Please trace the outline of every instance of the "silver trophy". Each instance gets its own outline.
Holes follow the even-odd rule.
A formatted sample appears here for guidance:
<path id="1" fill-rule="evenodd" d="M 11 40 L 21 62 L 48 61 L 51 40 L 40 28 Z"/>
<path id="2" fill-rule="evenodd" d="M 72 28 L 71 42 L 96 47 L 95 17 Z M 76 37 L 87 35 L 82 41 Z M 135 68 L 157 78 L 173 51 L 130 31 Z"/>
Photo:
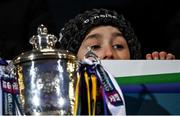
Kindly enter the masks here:
<path id="1" fill-rule="evenodd" d="M 19 87 L 20 93 L 20 100 L 25 114 L 28 115 L 50 115 L 48 114 L 55 115 L 69 115 L 73 114 L 74 94 L 74 89 L 73 84 L 74 82 L 73 75 L 76 70 L 77 63 L 76 62 L 76 57 L 72 54 L 65 50 L 54 49 L 57 38 L 53 35 L 47 33 L 47 28 L 40 24 L 37 31 L 38 35 L 33 36 L 30 40 L 30 44 L 31 43 L 33 47 L 32 51 L 25 52 L 14 58 L 13 62 L 16 68 L 16 72 L 18 80 Z"/>

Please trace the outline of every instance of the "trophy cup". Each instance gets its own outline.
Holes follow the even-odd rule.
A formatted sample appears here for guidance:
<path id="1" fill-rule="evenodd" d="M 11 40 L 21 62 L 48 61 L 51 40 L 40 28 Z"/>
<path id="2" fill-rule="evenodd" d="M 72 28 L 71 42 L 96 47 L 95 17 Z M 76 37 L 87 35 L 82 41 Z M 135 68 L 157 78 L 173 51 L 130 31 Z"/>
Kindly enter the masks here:
<path id="1" fill-rule="evenodd" d="M 73 75 L 76 70 L 77 65 L 75 56 L 66 50 L 54 49 L 57 38 L 53 35 L 47 33 L 47 28 L 42 25 L 40 25 L 37 30 L 38 34 L 33 36 L 30 40 L 30 42 L 33 46 L 33 50 L 23 53 L 14 58 L 13 61 L 15 68 L 16 73 L 18 80 L 20 95 L 20 99 L 25 115 L 73 115 L 74 93 L 74 89 L 73 84 L 74 82 Z"/>

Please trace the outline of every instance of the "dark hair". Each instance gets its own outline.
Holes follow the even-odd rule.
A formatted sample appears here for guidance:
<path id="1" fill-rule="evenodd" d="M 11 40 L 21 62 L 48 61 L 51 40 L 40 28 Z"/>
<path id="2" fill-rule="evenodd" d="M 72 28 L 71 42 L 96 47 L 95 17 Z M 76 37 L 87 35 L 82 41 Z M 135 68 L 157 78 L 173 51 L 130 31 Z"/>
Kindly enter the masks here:
<path id="1" fill-rule="evenodd" d="M 130 23 L 126 20 L 125 19 L 123 15 L 118 15 L 117 12 L 108 10 L 106 9 L 94 9 L 90 11 L 86 11 L 82 14 L 77 15 L 74 19 L 69 20 L 69 22 L 65 24 L 64 28 L 61 29 L 60 36 L 60 48 L 63 49 L 69 50 L 71 52 L 75 54 L 77 54 L 82 42 L 86 35 L 93 27 L 110 25 L 111 26 L 118 28 L 122 33 L 128 44 L 128 46 L 130 50 L 131 59 L 139 59 L 141 56 L 140 48 L 140 44 L 135 34 L 133 29 L 131 27 Z"/>

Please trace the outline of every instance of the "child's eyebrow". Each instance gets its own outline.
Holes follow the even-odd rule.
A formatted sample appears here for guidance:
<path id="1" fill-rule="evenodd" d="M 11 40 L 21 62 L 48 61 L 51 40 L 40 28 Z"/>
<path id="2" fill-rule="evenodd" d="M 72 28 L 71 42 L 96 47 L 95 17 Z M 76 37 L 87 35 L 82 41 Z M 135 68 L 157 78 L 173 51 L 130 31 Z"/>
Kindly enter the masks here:
<path id="1" fill-rule="evenodd" d="M 100 34 L 96 33 L 95 34 L 91 34 L 86 37 L 85 40 L 90 39 L 97 39 L 102 37 Z"/>

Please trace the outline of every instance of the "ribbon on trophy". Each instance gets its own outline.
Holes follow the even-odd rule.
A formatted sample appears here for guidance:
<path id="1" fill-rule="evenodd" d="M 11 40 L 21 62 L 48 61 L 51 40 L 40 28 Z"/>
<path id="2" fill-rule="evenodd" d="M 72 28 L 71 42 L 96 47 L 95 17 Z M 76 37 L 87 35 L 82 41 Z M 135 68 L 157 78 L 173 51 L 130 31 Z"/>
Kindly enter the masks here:
<path id="1" fill-rule="evenodd" d="M 125 104 L 122 92 L 119 86 L 112 75 L 105 69 L 104 69 L 96 55 L 90 50 L 89 50 L 86 55 L 84 60 L 79 62 L 79 67 L 78 67 L 76 79 L 75 84 L 75 95 L 74 114 L 77 115 L 124 115 L 126 114 L 125 109 Z"/>
<path id="2" fill-rule="evenodd" d="M 19 89 L 17 79 L 13 71 L 13 67 L 14 68 L 12 63 L 10 63 L 8 64 L 5 60 L 1 59 L 0 60 L 1 65 L 0 70 L 1 88 L 2 98 L 0 98 L 2 101 L 2 105 L 1 103 L 2 109 L 2 110 L 1 114 L 6 115 L 12 115 L 23 114 L 23 110 L 20 102 L 19 91 Z"/>

